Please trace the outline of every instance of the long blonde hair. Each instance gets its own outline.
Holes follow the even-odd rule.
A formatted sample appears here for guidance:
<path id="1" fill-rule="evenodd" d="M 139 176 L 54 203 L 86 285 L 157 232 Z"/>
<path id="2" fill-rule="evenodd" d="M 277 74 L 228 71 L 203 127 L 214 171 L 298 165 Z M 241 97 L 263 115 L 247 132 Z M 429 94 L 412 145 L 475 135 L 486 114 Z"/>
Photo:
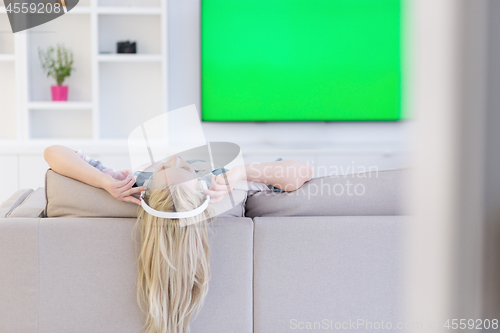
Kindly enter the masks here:
<path id="1" fill-rule="evenodd" d="M 169 219 L 156 217 L 149 214 L 140 206 L 135 230 L 139 229 L 141 238 L 138 266 L 137 298 L 140 306 L 146 313 L 147 317 L 145 325 L 146 333 L 188 333 L 191 316 L 200 310 L 208 290 L 208 284 L 210 277 L 210 254 L 207 225 L 213 216 L 213 212 L 210 207 L 203 213 L 187 219 L 183 219 L 187 225 L 182 227 L 179 219 Z M 148 205 L 154 209 L 167 212 L 176 211 L 187 211 L 199 207 L 205 198 L 201 192 L 195 192 L 181 185 L 175 185 L 164 189 L 153 189 L 144 199 Z"/>

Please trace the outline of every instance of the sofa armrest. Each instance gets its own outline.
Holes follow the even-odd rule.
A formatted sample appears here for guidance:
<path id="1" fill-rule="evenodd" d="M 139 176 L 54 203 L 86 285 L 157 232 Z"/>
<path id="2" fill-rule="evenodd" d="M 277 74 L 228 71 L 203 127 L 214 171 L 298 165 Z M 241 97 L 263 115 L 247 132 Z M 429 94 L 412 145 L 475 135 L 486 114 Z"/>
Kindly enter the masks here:
<path id="1" fill-rule="evenodd" d="M 17 207 L 22 204 L 31 193 L 34 192 L 33 189 L 21 189 L 16 192 L 10 197 L 7 200 L 0 204 L 0 218 L 2 218 L 6 217 Z"/>

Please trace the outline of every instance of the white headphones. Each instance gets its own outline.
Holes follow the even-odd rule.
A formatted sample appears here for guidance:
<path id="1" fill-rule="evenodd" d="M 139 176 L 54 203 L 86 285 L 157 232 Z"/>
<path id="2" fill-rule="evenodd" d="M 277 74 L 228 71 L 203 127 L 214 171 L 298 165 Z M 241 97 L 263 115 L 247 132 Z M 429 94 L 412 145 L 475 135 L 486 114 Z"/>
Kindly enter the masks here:
<path id="1" fill-rule="evenodd" d="M 140 201 L 141 199 L 141 205 L 144 210 L 148 213 L 154 216 L 163 218 L 180 219 L 192 217 L 200 214 L 207 209 L 210 200 L 210 196 L 206 194 L 206 200 L 198 207 L 190 211 L 176 212 L 169 212 L 159 211 L 152 208 L 144 201 L 145 193 L 146 195 L 147 190 L 141 192 Z M 208 189 L 206 182 L 204 180 L 200 180 L 201 188 Z M 144 185 L 147 186 L 151 179 L 150 178 L 144 182 Z"/>

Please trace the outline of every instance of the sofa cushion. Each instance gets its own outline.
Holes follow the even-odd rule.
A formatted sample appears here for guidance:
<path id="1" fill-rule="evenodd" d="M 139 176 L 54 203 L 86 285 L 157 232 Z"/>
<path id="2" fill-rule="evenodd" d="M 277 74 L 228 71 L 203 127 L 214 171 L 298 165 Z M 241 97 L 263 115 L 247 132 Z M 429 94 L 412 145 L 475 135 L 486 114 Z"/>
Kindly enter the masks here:
<path id="1" fill-rule="evenodd" d="M 46 195 L 46 202 L 45 215 L 48 217 L 136 217 L 138 206 L 132 203 L 118 201 L 106 191 L 103 189 L 97 188 L 76 180 L 59 174 L 50 169 L 46 173 L 45 185 Z"/>
<path id="2" fill-rule="evenodd" d="M 245 213 L 247 217 L 282 216 L 353 216 L 402 215 L 406 214 L 405 189 L 407 177 L 409 170 L 403 169 L 354 174 L 343 176 L 332 176 L 313 179 L 294 192 L 250 192 L 246 202 Z"/>
<path id="3" fill-rule="evenodd" d="M 7 200 L 0 204 L 0 218 L 6 217 L 8 215 L 18 206 L 23 203 L 26 198 L 33 192 L 33 189 L 20 189 L 10 196 Z"/>
<path id="4" fill-rule="evenodd" d="M 10 212 L 7 217 L 43 217 L 44 213 L 45 205 L 45 188 L 39 188 L 36 190 L 31 192 L 27 198 L 19 205 Z"/>
<path id="5" fill-rule="evenodd" d="M 137 217 L 138 205 L 131 203 L 118 201 L 105 190 L 88 185 L 79 181 L 59 174 L 50 169 L 46 173 L 45 185 L 46 197 L 45 216 L 50 217 Z M 233 208 L 228 195 L 219 203 L 212 205 L 218 217 L 240 217 L 244 216 L 244 204 L 246 200 L 246 191 L 238 190 L 233 191 L 234 206 Z"/>

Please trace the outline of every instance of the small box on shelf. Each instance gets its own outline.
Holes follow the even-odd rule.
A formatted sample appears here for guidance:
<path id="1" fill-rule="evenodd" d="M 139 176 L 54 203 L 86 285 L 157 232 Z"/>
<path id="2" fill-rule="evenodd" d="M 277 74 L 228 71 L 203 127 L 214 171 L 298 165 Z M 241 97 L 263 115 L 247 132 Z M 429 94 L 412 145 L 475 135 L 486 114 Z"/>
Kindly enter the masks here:
<path id="1" fill-rule="evenodd" d="M 125 41 L 121 41 L 117 42 L 117 46 L 116 50 L 118 54 L 136 54 L 137 52 L 137 44 L 134 40 L 134 42 L 130 42 L 129 40 Z"/>

